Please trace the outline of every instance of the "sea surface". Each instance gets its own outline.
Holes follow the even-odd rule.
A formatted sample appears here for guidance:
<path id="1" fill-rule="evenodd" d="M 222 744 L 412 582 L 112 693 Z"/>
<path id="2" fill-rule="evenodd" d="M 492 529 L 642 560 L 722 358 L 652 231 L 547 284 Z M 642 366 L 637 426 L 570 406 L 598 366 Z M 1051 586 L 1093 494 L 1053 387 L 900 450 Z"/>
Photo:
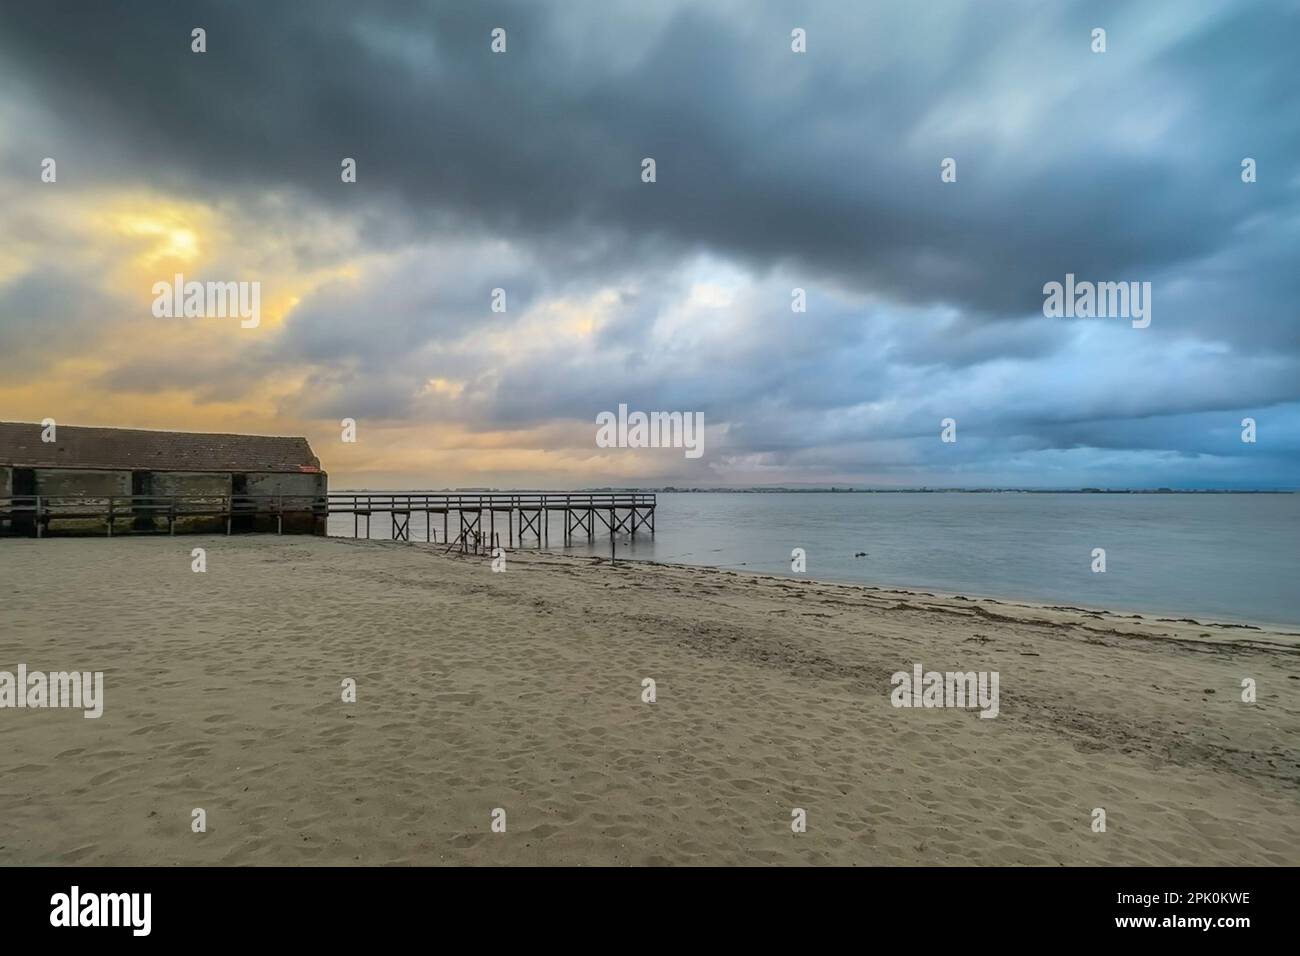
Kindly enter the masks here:
<path id="1" fill-rule="evenodd" d="M 804 549 L 807 577 L 834 582 L 894 586 L 940 592 L 1212 620 L 1300 627 L 1300 494 L 1056 494 L 1003 492 L 981 493 L 659 493 L 655 534 L 621 535 L 614 544 L 618 558 L 713 566 L 792 576 L 791 550 Z M 570 552 L 609 556 L 610 537 L 598 534 L 592 545 L 581 539 Z M 562 516 L 552 516 L 550 550 L 562 550 Z M 330 533 L 351 536 L 352 519 L 334 516 Z M 370 535 L 385 539 L 391 534 L 386 518 L 375 515 Z M 1105 549 L 1106 572 L 1093 572 L 1094 548 Z M 412 537 L 423 541 L 423 517 L 412 515 Z"/>

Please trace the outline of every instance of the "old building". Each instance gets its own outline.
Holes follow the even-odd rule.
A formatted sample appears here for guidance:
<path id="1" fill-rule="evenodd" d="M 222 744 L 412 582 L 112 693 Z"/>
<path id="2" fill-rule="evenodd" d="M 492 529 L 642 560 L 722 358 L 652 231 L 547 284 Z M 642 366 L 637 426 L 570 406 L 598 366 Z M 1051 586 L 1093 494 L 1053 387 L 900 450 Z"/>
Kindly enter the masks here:
<path id="1" fill-rule="evenodd" d="M 176 432 L 0 422 L 0 533 L 31 533 L 40 524 L 42 532 L 164 530 L 204 531 L 255 530 L 324 533 L 327 477 L 305 438 Z"/>

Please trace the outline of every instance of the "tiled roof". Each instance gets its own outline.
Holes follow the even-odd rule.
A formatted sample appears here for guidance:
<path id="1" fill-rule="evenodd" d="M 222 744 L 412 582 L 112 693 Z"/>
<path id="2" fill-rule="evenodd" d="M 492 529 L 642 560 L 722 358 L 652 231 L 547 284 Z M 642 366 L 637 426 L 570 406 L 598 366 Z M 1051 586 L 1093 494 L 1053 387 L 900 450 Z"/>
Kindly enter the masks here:
<path id="1" fill-rule="evenodd" d="M 320 464 L 305 438 L 177 432 L 56 425 L 55 442 L 43 442 L 41 424 L 0 422 L 0 466 L 215 472 L 318 472 Z"/>

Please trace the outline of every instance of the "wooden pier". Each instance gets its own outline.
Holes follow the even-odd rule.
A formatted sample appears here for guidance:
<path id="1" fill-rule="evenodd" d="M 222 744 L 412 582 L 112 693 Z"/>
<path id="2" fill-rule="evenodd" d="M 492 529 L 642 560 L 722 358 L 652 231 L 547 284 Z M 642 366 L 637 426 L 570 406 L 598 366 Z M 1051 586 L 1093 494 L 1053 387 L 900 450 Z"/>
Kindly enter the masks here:
<path id="1" fill-rule="evenodd" d="M 561 543 L 566 546 L 583 535 L 589 543 L 606 534 L 612 538 L 624 532 L 635 538 L 639 530 L 654 535 L 656 502 L 654 493 L 495 492 L 491 493 L 376 492 L 339 492 L 316 496 L 268 495 L 177 495 L 17 496 L 0 497 L 0 525 L 11 534 L 45 536 L 53 522 L 70 529 L 106 533 L 175 533 L 182 530 L 224 530 L 226 534 L 253 531 L 281 533 L 296 529 L 327 533 L 330 517 L 351 515 L 353 536 L 370 538 L 372 516 L 387 516 L 391 539 L 409 541 L 423 533 L 424 541 L 475 551 L 501 545 L 503 531 L 507 547 L 548 546 L 552 514 L 560 516 Z M 441 516 L 441 538 L 435 517 Z"/>
<path id="2" fill-rule="evenodd" d="M 353 537 L 361 537 L 360 518 L 365 517 L 364 537 L 370 538 L 370 516 L 377 514 L 389 516 L 393 540 L 411 540 L 411 516 L 423 514 L 424 541 L 466 547 L 498 546 L 503 538 L 510 548 L 531 542 L 535 547 L 548 547 L 551 515 L 561 516 L 562 543 L 567 546 L 583 535 L 588 542 L 594 541 L 597 534 L 615 536 L 624 532 L 633 537 L 644 528 L 653 536 L 655 528 L 656 494 L 650 493 L 613 492 L 607 493 L 534 492 L 457 494 L 412 492 L 408 493 L 333 493 L 329 495 L 329 514 L 353 515 Z M 433 516 L 442 516 L 442 538 L 438 538 Z M 414 533 L 421 530 L 418 521 Z"/>

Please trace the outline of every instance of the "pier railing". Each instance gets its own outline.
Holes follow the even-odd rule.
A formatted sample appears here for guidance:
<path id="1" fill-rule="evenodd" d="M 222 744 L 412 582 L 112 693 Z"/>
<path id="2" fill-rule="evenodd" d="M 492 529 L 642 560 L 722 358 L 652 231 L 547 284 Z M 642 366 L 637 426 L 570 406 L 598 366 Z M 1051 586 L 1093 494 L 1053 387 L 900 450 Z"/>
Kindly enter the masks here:
<path id="1" fill-rule="evenodd" d="M 337 492 L 328 494 L 330 515 L 353 515 L 353 536 L 361 537 L 360 518 L 365 517 L 365 537 L 370 537 L 370 518 L 377 513 L 389 517 L 393 539 L 410 540 L 410 515 L 423 513 L 425 540 L 459 545 L 463 549 L 475 550 L 498 543 L 500 535 L 496 528 L 498 515 L 504 515 L 507 544 L 533 537 L 539 546 L 548 544 L 551 514 L 563 515 L 563 540 L 568 545 L 576 535 L 585 533 L 589 541 L 594 539 L 598 521 L 611 536 L 624 531 L 633 536 L 643 528 L 653 534 L 657 500 L 655 493 L 629 492 L 518 492 L 452 493 L 438 492 Z M 432 515 L 442 515 L 442 539 L 433 529 Z M 449 517 L 455 513 L 459 519 L 454 528 Z"/>
<path id="2" fill-rule="evenodd" d="M 199 494 L 195 495 L 60 495 L 0 496 L 0 527 L 16 534 L 33 532 L 41 538 L 53 521 L 76 530 L 100 525 L 108 536 L 125 531 L 158 531 L 161 523 L 170 534 L 178 529 L 224 522 L 226 534 L 236 530 L 286 531 L 286 519 L 303 530 L 311 530 L 310 524 L 327 517 L 329 505 L 326 495 L 239 495 Z"/>
<path id="3" fill-rule="evenodd" d="M 228 534 L 243 531 L 312 531 L 326 534 L 330 516 L 353 516 L 353 536 L 360 536 L 360 519 L 365 518 L 365 536 L 370 537 L 370 518 L 377 514 L 387 516 L 394 540 L 411 540 L 411 515 L 423 514 L 424 539 L 476 549 L 498 543 L 497 516 L 504 516 L 507 539 L 512 547 L 516 539 L 535 538 L 538 545 L 548 544 L 551 514 L 563 514 L 563 540 L 569 544 L 577 533 L 594 539 L 598 521 L 610 535 L 647 529 L 653 535 L 656 494 L 636 492 L 539 492 L 464 493 L 434 492 L 337 492 L 324 495 L 34 495 L 0 496 L 0 531 L 43 537 L 53 522 L 59 530 L 101 529 L 108 535 L 142 531 L 221 530 Z M 443 515 L 441 540 L 434 528 L 433 515 Z M 455 530 L 449 521 L 452 514 L 458 516 Z"/>

